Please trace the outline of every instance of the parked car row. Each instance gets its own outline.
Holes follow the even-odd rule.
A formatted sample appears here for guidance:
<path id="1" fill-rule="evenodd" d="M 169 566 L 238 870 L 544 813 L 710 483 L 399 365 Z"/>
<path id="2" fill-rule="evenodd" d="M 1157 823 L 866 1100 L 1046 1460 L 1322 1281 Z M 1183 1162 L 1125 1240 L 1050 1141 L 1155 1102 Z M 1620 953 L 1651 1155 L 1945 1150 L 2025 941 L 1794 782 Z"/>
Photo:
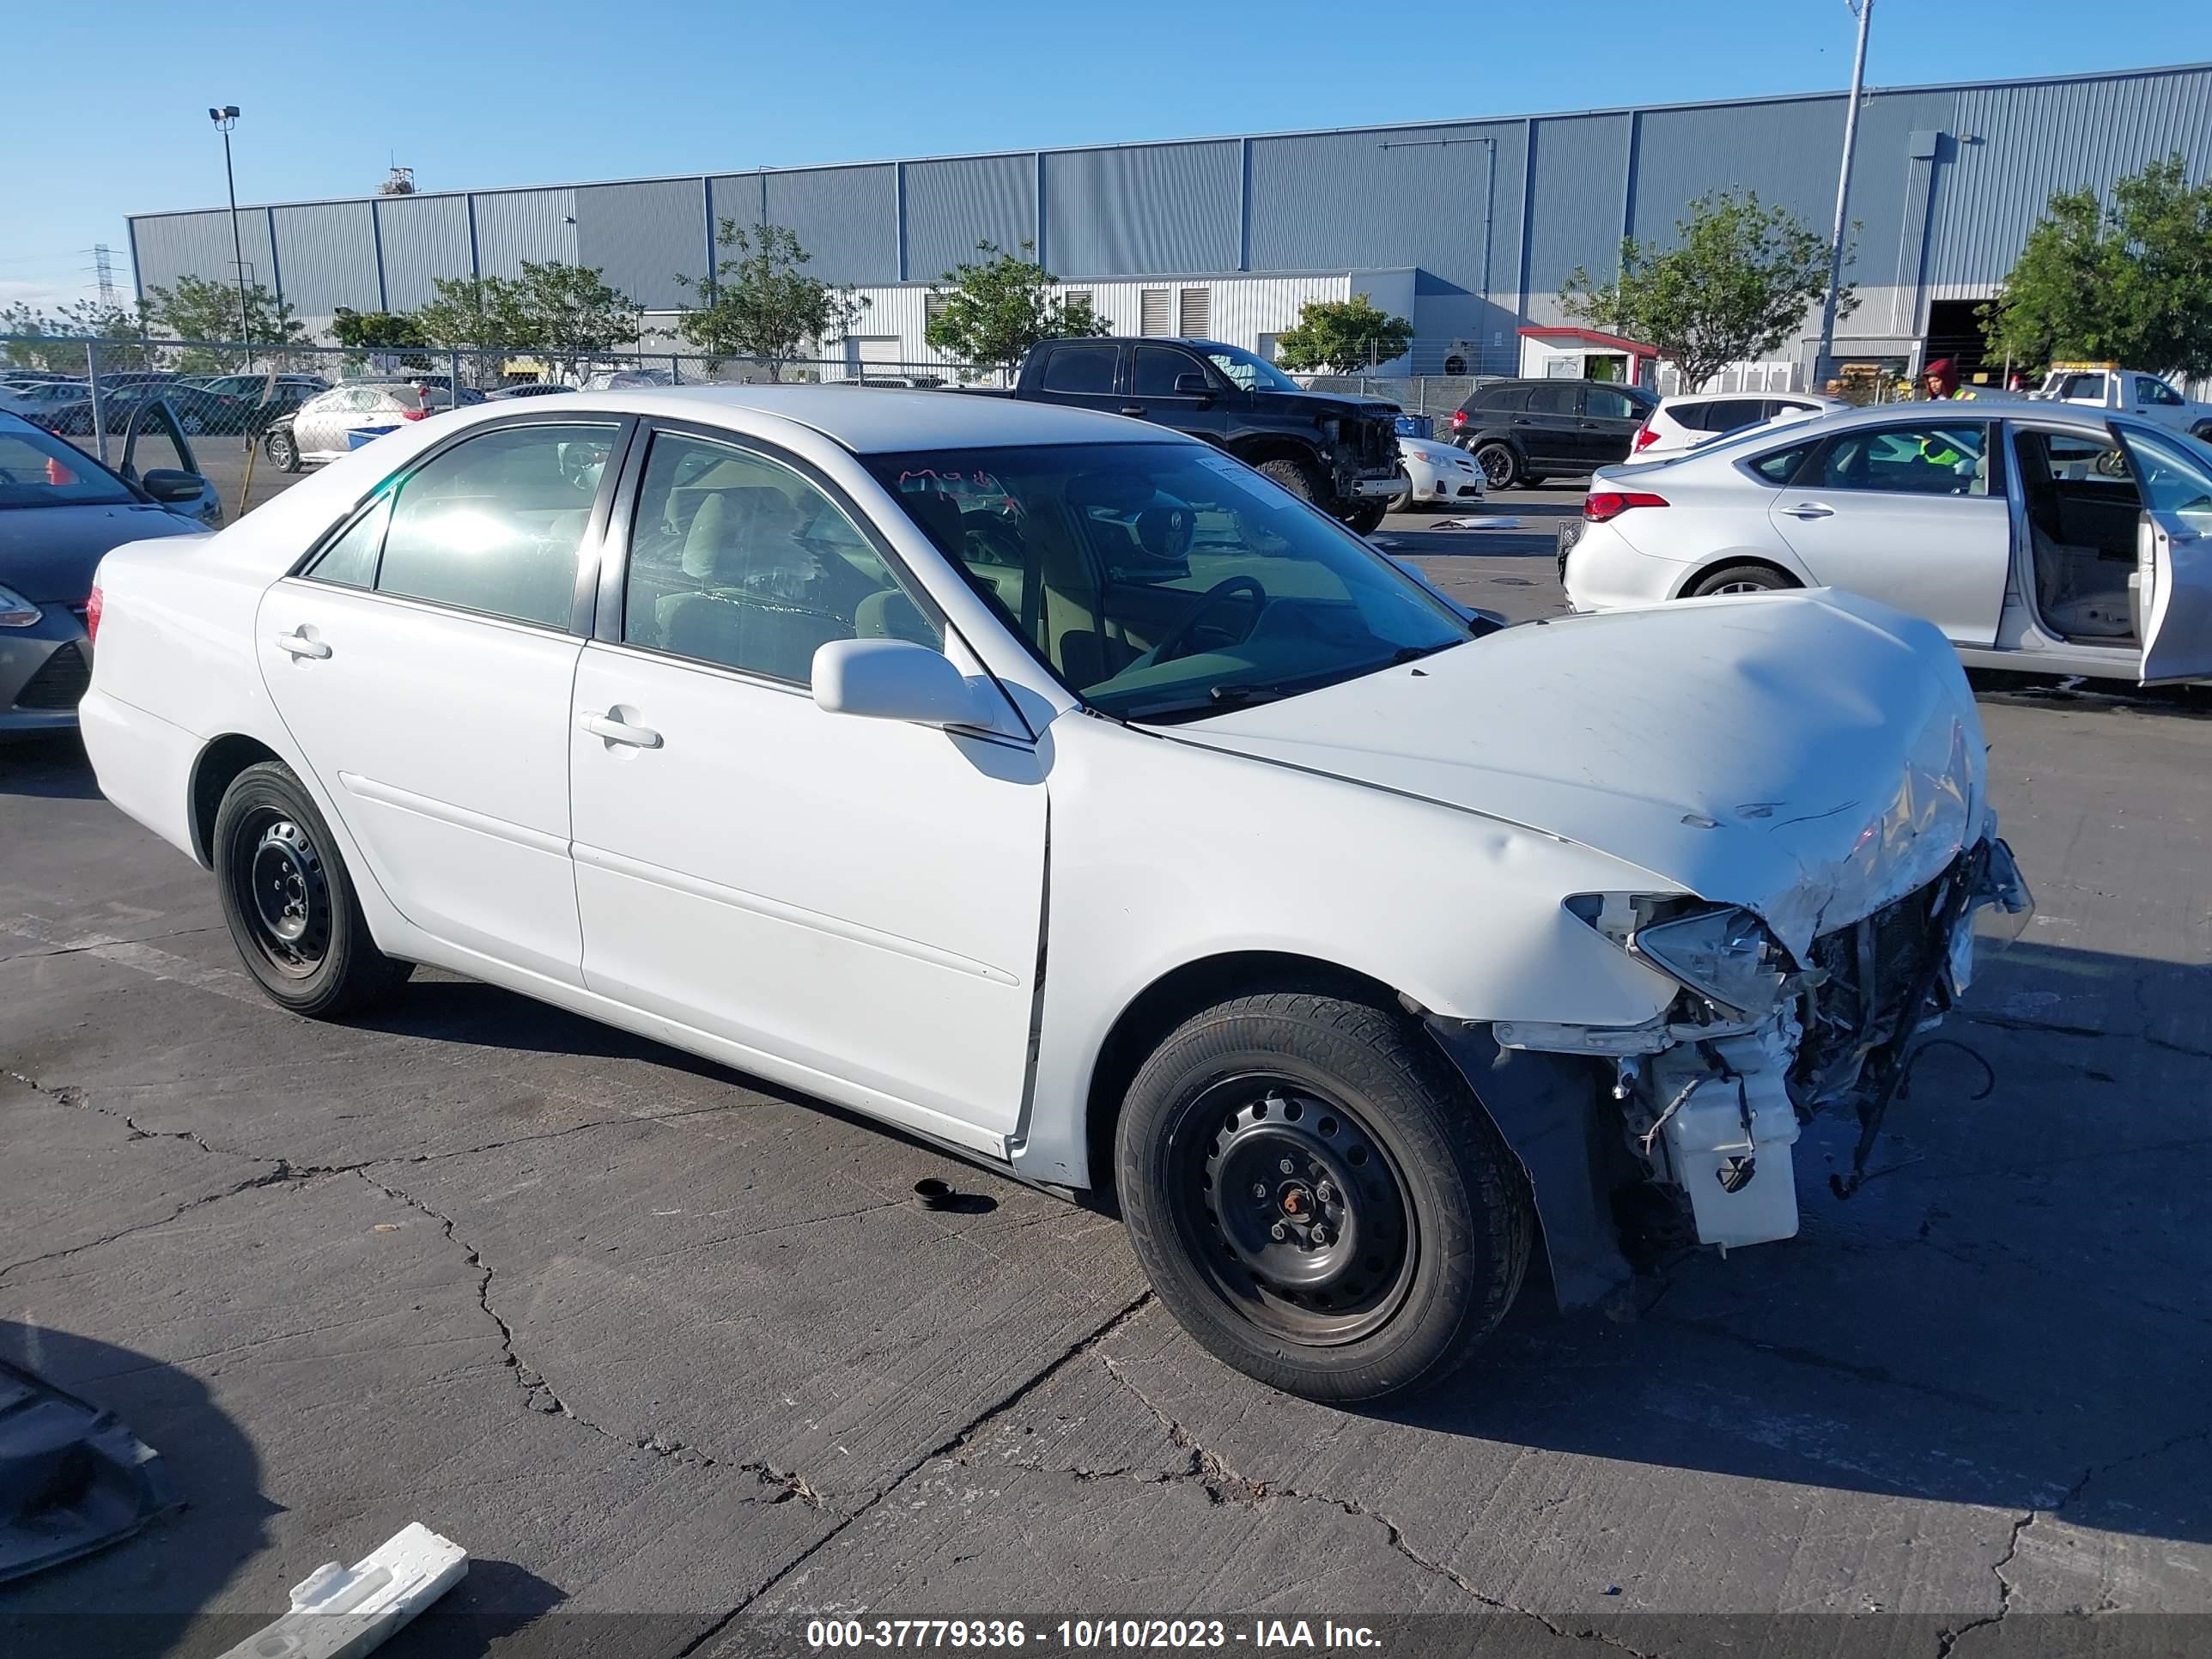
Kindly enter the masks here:
<path id="1" fill-rule="evenodd" d="M 0 381 L 0 410 L 22 416 L 63 435 L 92 435 L 100 427 L 114 433 L 124 431 L 138 406 L 155 401 L 166 401 L 187 434 L 259 435 L 281 416 L 329 386 L 322 377 L 305 374 L 237 374 L 185 377 L 134 371 L 100 375 L 97 409 L 89 383 L 82 380 L 43 379 L 34 381 Z"/>

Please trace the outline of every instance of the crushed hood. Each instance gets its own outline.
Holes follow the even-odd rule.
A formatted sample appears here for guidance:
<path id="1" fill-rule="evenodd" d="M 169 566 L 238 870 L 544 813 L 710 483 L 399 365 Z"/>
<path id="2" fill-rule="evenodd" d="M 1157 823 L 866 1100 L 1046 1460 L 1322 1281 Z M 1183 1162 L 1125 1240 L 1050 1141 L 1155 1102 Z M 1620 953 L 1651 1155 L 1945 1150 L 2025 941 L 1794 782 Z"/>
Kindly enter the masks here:
<path id="1" fill-rule="evenodd" d="M 1172 729 L 1174 738 L 1386 788 L 1570 840 L 1645 869 L 1668 886 L 1754 910 L 1801 960 L 1811 940 L 1929 882 L 1984 829 L 1987 768 L 1979 719 L 1954 650 L 1934 626 L 1858 597 L 1822 591 L 1692 601 L 1515 627 L 1404 667 Z"/>

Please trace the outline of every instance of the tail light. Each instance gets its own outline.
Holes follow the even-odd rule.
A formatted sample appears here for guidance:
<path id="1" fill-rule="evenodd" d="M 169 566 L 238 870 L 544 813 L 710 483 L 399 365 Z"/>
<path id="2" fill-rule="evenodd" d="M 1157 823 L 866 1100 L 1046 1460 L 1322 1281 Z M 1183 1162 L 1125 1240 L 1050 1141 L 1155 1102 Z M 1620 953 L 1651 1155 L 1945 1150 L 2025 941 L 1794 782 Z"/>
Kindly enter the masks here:
<path id="1" fill-rule="evenodd" d="M 101 588 L 96 583 L 91 587 L 85 610 L 84 621 L 88 641 L 95 646 L 103 611 L 103 597 Z"/>
<path id="2" fill-rule="evenodd" d="M 1642 507 L 1663 507 L 1670 504 L 1661 495 L 1644 492 L 1593 491 L 1586 496 L 1582 516 L 1589 522 L 1599 523 L 1608 521 L 1631 508 Z"/>
<path id="3" fill-rule="evenodd" d="M 1658 434 L 1648 421 L 1634 434 L 1632 442 L 1633 451 L 1640 452 L 1658 441 Z"/>
<path id="4" fill-rule="evenodd" d="M 1464 409 L 1453 411 L 1450 424 L 1455 430 L 1463 428 L 1467 422 L 1467 414 Z"/>

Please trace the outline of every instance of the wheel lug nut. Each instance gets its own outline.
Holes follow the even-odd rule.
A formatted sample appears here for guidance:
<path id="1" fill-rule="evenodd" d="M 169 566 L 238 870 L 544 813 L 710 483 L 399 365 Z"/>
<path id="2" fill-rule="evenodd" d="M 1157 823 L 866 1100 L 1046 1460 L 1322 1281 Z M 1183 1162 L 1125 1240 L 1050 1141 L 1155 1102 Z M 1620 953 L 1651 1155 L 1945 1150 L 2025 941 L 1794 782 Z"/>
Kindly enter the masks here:
<path id="1" fill-rule="evenodd" d="M 1253 1194 L 1255 1198 L 1264 1199 L 1267 1194 L 1267 1188 L 1265 1182 L 1255 1182 L 1253 1188 Z"/>
<path id="2" fill-rule="evenodd" d="M 1311 1229 L 1310 1237 L 1312 1243 L 1316 1245 L 1325 1245 L 1331 1242 L 1331 1235 L 1326 1224 L 1317 1224 Z"/>
<path id="3" fill-rule="evenodd" d="M 1316 1196 L 1318 1200 L 1325 1204 L 1332 1200 L 1334 1195 L 1333 1187 L 1326 1181 L 1322 1181 L 1316 1187 Z"/>
<path id="4" fill-rule="evenodd" d="M 1285 1175 L 1290 1175 L 1294 1173 L 1295 1166 L 1293 1161 L 1287 1157 L 1280 1160 L 1279 1164 L 1279 1170 Z"/>
<path id="5" fill-rule="evenodd" d="M 1270 1228 L 1270 1235 L 1273 1239 L 1279 1242 L 1285 1239 L 1287 1236 L 1287 1230 L 1282 1223 L 1278 1222 Z"/>

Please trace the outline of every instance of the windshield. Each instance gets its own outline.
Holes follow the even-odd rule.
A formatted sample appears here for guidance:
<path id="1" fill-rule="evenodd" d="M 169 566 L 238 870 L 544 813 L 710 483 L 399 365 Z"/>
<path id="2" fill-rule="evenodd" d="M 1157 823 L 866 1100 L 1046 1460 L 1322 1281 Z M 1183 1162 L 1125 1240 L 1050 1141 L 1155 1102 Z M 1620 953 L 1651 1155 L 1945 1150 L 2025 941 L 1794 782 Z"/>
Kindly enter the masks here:
<path id="1" fill-rule="evenodd" d="M 1241 389 L 1299 393 L 1304 390 L 1274 366 L 1249 350 L 1217 343 L 1204 343 L 1199 348 L 1210 362 Z"/>
<path id="2" fill-rule="evenodd" d="M 1334 684 L 1468 641 L 1474 630 L 1468 621 L 1364 542 L 1244 465 L 1200 444 L 1128 443 L 944 451 L 865 458 L 872 473 L 1018 636 L 1091 707 L 1121 718 L 1183 720 Z"/>
<path id="3" fill-rule="evenodd" d="M 137 499 L 125 484 L 72 446 L 39 429 L 12 426 L 0 431 L 0 508 L 132 503 Z"/>

